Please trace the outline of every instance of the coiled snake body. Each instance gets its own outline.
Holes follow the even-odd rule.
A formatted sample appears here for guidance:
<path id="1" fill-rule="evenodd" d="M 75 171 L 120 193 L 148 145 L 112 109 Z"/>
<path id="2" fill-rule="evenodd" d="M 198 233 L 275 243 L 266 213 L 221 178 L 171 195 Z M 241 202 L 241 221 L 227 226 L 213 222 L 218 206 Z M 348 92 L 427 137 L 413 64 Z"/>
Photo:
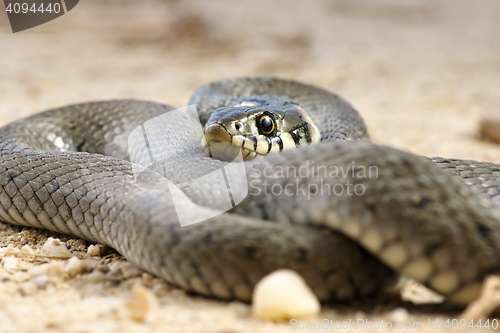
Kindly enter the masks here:
<path id="1" fill-rule="evenodd" d="M 372 296 L 394 281 L 398 274 L 408 275 L 458 303 L 465 304 L 477 297 L 484 276 L 498 273 L 500 268 L 500 225 L 495 203 L 500 184 L 496 179 L 500 167 L 494 164 L 434 158 L 430 160 L 369 142 L 363 121 L 352 107 L 338 96 L 315 87 L 291 81 L 271 78 L 240 78 L 215 81 L 197 90 L 190 102 L 196 105 L 202 122 L 216 109 L 227 106 L 243 96 L 284 96 L 302 107 L 309 115 L 321 133 L 321 143 L 272 155 L 245 163 L 246 177 L 243 181 L 250 186 L 249 195 L 231 211 L 218 215 L 212 214 L 224 189 L 216 182 L 206 181 L 213 171 L 223 169 L 227 163 L 204 156 L 198 136 L 194 139 L 191 127 L 198 121 L 185 116 L 165 123 L 157 137 L 164 138 L 168 158 L 161 158 L 161 151 L 155 153 L 155 163 L 136 177 L 126 140 L 135 128 L 172 110 L 169 106 L 144 101 L 126 100 L 86 103 L 47 111 L 12 123 L 0 129 L 0 220 L 14 224 L 36 227 L 69 234 L 113 247 L 133 263 L 173 284 L 197 293 L 224 299 L 250 300 L 253 287 L 263 276 L 279 268 L 291 268 L 300 273 L 322 301 Z M 186 182 L 194 179 L 182 188 L 186 196 L 201 205 L 189 213 L 193 216 L 217 215 L 201 223 L 181 227 L 169 184 Z"/>

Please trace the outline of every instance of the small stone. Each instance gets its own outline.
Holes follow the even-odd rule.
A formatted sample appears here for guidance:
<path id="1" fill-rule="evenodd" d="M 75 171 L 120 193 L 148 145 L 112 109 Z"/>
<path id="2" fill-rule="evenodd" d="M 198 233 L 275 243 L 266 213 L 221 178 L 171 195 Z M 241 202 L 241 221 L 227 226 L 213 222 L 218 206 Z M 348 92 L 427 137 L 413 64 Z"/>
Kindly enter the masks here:
<path id="1" fill-rule="evenodd" d="M 500 307 L 500 277 L 495 275 L 490 275 L 485 278 L 482 285 L 482 289 L 479 298 L 470 303 L 463 313 L 458 318 L 458 320 L 463 320 L 468 323 L 472 321 L 476 322 L 491 317 L 499 311 Z"/>
<path id="2" fill-rule="evenodd" d="M 115 261 L 110 265 L 105 267 L 109 268 L 107 272 L 106 273 L 106 277 L 108 280 L 118 282 L 124 280 L 123 274 L 121 268 L 123 262 L 119 261 Z"/>
<path id="3" fill-rule="evenodd" d="M 133 287 L 132 294 L 131 298 L 126 302 L 126 306 L 129 312 L 130 318 L 135 321 L 140 322 L 144 322 L 151 318 L 154 312 L 158 306 L 158 301 L 155 295 L 148 289 L 141 284 L 138 284 Z"/>
<path id="4" fill-rule="evenodd" d="M 292 270 L 282 269 L 269 274 L 258 282 L 253 291 L 253 306 L 252 308 L 254 316 L 263 320 L 283 320 L 312 318 L 318 314 L 320 310 L 320 305 L 319 301 L 300 275 Z"/>
<path id="5" fill-rule="evenodd" d="M 141 276 L 144 281 L 144 282 L 149 283 L 150 283 L 156 279 L 154 276 L 146 272 L 143 272 Z"/>
<path id="6" fill-rule="evenodd" d="M 441 303 L 444 301 L 444 296 L 440 295 L 429 289 L 417 282 L 412 280 L 408 280 L 401 288 L 401 296 L 404 301 L 410 301 L 416 304 Z"/>
<path id="7" fill-rule="evenodd" d="M 4 257 L 2 260 L 2 264 L 4 268 L 7 272 L 11 273 L 17 270 L 18 266 L 18 259 L 15 257 Z"/>
<path id="8" fill-rule="evenodd" d="M 478 130 L 479 138 L 483 140 L 492 142 L 496 143 L 500 143 L 500 119 L 496 118 L 482 118 L 479 122 L 478 126 Z"/>
<path id="9" fill-rule="evenodd" d="M 409 317 L 409 314 L 407 310 L 403 308 L 398 308 L 390 312 L 388 316 L 389 320 L 395 323 L 400 322 L 404 322 L 408 321 Z"/>
<path id="10" fill-rule="evenodd" d="M 102 272 L 99 270 L 94 270 L 89 274 L 85 275 L 85 281 L 90 283 L 93 284 L 101 283 L 105 281 L 106 281 L 106 275 Z"/>
<path id="11" fill-rule="evenodd" d="M 0 254 L 9 255 L 14 255 L 14 256 L 20 253 L 20 250 L 17 248 L 12 244 L 8 244 L 7 247 L 0 248 Z"/>
<path id="12" fill-rule="evenodd" d="M 33 278 L 32 280 L 33 286 L 34 284 L 37 288 L 42 289 L 46 287 L 49 281 L 49 277 L 46 275 L 41 275 Z"/>
<path id="13" fill-rule="evenodd" d="M 35 251 L 28 245 L 23 245 L 25 246 L 21 247 L 20 252 L 21 254 L 26 255 L 35 255 Z"/>
<path id="14" fill-rule="evenodd" d="M 44 256 L 51 257 L 63 258 L 67 258 L 71 257 L 71 254 L 68 249 L 67 249 L 65 244 L 58 239 L 55 239 L 51 237 L 50 236 L 42 247 L 40 251 L 40 254 Z"/>
<path id="15" fill-rule="evenodd" d="M 106 254 L 107 250 L 107 246 L 106 246 L 102 244 L 98 244 L 94 245 L 90 245 L 87 250 L 87 254 L 90 256 L 96 256 L 100 257 Z"/>
<path id="16" fill-rule="evenodd" d="M 85 265 L 76 257 L 71 257 L 65 266 L 64 271 L 69 275 L 67 276 L 73 277 L 77 275 L 82 274 L 85 270 Z"/>

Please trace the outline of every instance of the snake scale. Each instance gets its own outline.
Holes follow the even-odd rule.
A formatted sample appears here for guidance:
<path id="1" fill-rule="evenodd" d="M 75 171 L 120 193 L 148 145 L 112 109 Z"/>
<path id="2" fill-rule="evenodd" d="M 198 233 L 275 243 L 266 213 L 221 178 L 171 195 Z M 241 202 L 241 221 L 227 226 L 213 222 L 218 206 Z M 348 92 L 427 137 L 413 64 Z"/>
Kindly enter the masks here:
<path id="1" fill-rule="evenodd" d="M 305 110 L 322 134 L 320 143 L 245 162 L 246 178 L 242 180 L 251 187 L 248 196 L 229 212 L 218 214 L 203 222 L 181 227 L 170 185 L 192 180 L 183 190 L 185 197 L 198 203 L 191 216 L 214 213 L 222 190 L 217 182 L 207 181 L 213 172 L 229 164 L 203 155 L 199 137 L 194 138 L 191 128 L 199 120 L 184 115 L 163 124 L 157 136 L 164 139 L 165 157 L 155 151 L 156 163 L 135 177 L 127 144 L 128 135 L 139 126 L 173 110 L 170 106 L 140 100 L 117 100 L 79 104 L 51 110 L 19 120 L 0 128 L 0 220 L 13 224 L 41 228 L 72 235 L 111 246 L 131 262 L 177 286 L 196 293 L 223 299 L 251 300 L 252 288 L 262 277 L 279 268 L 290 268 L 302 275 L 315 294 L 323 301 L 372 297 L 394 283 L 401 274 L 411 277 L 459 304 L 466 304 L 476 298 L 484 277 L 500 272 L 500 226 L 497 208 L 500 166 L 489 163 L 422 157 L 370 142 L 362 119 L 352 106 L 337 95 L 313 86 L 283 79 L 256 77 L 218 80 L 196 90 L 189 104 L 195 104 L 202 124 L 215 109 L 229 106 L 243 96 L 256 96 L 264 100 L 282 95 Z M 291 168 L 305 172 L 307 176 L 283 173 Z M 278 188 L 290 190 L 288 194 L 265 191 Z"/>

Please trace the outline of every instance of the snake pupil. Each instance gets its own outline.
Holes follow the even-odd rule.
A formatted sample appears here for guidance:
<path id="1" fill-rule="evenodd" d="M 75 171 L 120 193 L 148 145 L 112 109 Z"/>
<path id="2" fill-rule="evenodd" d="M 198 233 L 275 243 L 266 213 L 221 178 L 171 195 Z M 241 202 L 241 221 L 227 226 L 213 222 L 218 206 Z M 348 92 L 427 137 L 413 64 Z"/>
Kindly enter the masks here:
<path id="1" fill-rule="evenodd" d="M 258 123 L 259 123 L 259 127 L 261 134 L 268 135 L 272 134 L 274 132 L 275 128 L 275 124 L 274 120 L 270 114 L 264 114 L 264 115 L 260 117 Z"/>

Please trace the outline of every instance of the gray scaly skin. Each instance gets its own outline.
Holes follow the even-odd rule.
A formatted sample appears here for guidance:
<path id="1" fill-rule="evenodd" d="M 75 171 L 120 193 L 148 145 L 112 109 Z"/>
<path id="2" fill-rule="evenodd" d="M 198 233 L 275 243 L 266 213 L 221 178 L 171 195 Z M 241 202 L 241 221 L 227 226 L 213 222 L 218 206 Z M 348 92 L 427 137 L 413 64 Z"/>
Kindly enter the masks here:
<path id="1" fill-rule="evenodd" d="M 128 157 L 127 137 L 134 128 L 174 108 L 146 101 L 122 100 L 81 104 L 48 111 L 14 122 L 0 129 L 0 220 L 13 224 L 36 227 L 69 234 L 113 247 L 133 263 L 177 286 L 200 294 L 225 299 L 250 300 L 253 287 L 263 276 L 279 268 L 291 268 L 300 273 L 322 302 L 373 296 L 395 281 L 398 273 L 408 275 L 460 304 L 466 304 L 476 298 L 483 278 L 500 271 L 500 225 L 494 197 L 499 192 L 496 177 L 500 166 L 487 163 L 440 159 L 429 160 L 387 147 L 374 145 L 368 141 L 366 127 L 357 112 L 340 97 L 316 87 L 274 78 L 242 78 L 217 81 L 199 88 L 190 101 L 196 104 L 202 121 L 206 121 L 213 110 L 228 105 L 238 97 L 250 95 L 280 95 L 288 97 L 306 110 L 321 132 L 321 143 L 246 162 L 247 182 L 252 187 L 249 196 L 231 212 L 222 214 L 201 223 L 180 227 L 168 185 L 205 175 L 226 165 L 203 155 L 199 140 L 190 136 L 169 138 L 165 148 L 179 151 L 178 158 L 162 159 L 156 166 L 168 179 L 148 169 L 135 180 Z M 217 184 L 193 182 L 184 189 L 186 196 L 208 207 L 215 207 L 219 201 Z M 361 195 L 319 193 L 321 189 L 350 188 L 364 189 Z M 166 134 L 181 126 L 188 126 L 191 120 L 180 119 L 165 126 Z M 293 195 L 263 193 L 274 185 L 290 189 Z M 304 170 L 309 177 L 282 174 L 289 166 Z M 333 168 L 353 171 L 338 177 L 322 172 Z M 200 207 L 193 215 L 211 212 L 212 208 Z M 377 172 L 371 175 L 356 172 L 371 168 Z M 452 173 L 464 176 L 470 187 Z"/>

